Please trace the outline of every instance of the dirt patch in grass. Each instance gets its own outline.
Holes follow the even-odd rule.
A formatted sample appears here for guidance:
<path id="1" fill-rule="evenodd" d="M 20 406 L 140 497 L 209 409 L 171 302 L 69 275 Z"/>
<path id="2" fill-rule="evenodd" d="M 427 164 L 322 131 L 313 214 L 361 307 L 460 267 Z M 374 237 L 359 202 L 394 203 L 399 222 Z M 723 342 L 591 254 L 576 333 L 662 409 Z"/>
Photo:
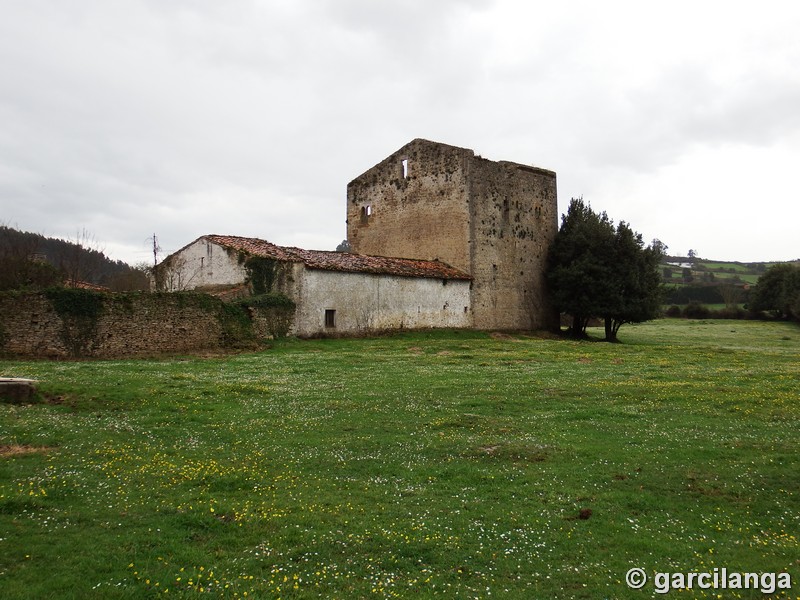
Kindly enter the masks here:
<path id="1" fill-rule="evenodd" d="M 12 444 L 8 445 L 0 445 L 0 457 L 10 457 L 30 454 L 41 453 L 43 454 L 51 451 L 54 448 L 43 446 L 33 446 L 25 444 Z"/>
<path id="2" fill-rule="evenodd" d="M 499 340 L 513 340 L 516 339 L 512 336 L 506 333 L 498 332 L 492 332 L 489 334 L 492 339 Z"/>
<path id="3" fill-rule="evenodd" d="M 505 460 L 513 462 L 543 462 L 549 458 L 551 449 L 549 447 L 536 444 L 524 443 L 499 442 L 494 444 L 488 444 L 479 446 L 466 453 L 466 456 L 473 458 L 486 458 L 498 460 Z"/>

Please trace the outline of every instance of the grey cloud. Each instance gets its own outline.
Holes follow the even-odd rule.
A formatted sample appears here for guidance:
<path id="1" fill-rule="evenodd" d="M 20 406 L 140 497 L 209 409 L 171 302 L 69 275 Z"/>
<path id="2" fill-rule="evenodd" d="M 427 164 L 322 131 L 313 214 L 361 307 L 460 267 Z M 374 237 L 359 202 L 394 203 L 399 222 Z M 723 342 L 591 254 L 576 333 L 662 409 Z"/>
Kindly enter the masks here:
<path id="1" fill-rule="evenodd" d="M 68 235 L 81 226 L 103 228 L 95 234 L 138 249 L 155 230 L 173 249 L 209 232 L 264 236 L 288 245 L 330 239 L 332 248 L 344 235 L 344 193 L 348 181 L 415 136 L 471 147 L 491 158 L 529 162 L 557 170 L 566 195 L 606 189 L 619 180 L 618 190 L 683 159 L 696 146 L 738 144 L 771 149 L 797 134 L 800 93 L 793 69 L 800 57 L 783 38 L 751 46 L 753 57 L 716 64 L 705 47 L 674 57 L 661 51 L 657 60 L 646 60 L 657 49 L 640 27 L 653 27 L 656 19 L 642 6 L 630 13 L 616 4 L 534 5 L 506 0 L 377 2 L 358 0 L 272 2 L 196 0 L 88 0 L 78 3 L 32 0 L 9 5 L 0 24 L 0 219 L 16 218 L 23 227 Z M 746 57 L 742 49 L 731 47 L 734 58 Z M 709 16 L 700 11 L 696 31 Z M 740 11 L 730 11 L 728 20 L 741 18 Z"/>

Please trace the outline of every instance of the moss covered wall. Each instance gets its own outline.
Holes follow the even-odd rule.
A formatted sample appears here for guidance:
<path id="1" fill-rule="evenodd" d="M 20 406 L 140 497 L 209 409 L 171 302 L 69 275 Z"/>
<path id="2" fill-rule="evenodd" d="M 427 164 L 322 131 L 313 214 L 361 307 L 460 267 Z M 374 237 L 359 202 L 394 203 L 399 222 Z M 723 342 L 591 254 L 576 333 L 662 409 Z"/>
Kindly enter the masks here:
<path id="1" fill-rule="evenodd" d="M 147 293 L 101 294 L 79 290 L 57 290 L 46 292 L 0 292 L 0 352 L 7 355 L 55 358 L 95 357 L 102 358 L 136 356 L 209 350 L 253 345 L 263 333 L 253 327 L 247 311 L 238 306 L 224 303 L 208 295 L 195 293 Z"/>

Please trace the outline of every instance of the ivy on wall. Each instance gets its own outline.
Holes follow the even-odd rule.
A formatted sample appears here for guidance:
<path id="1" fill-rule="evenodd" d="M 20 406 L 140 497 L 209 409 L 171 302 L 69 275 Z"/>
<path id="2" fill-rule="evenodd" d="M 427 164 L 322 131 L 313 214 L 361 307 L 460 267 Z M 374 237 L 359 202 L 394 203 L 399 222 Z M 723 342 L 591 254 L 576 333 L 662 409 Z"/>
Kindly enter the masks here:
<path id="1" fill-rule="evenodd" d="M 57 314 L 61 317 L 62 325 L 60 332 L 61 341 L 71 357 L 77 357 L 89 354 L 97 333 L 100 318 L 104 311 L 104 305 L 106 294 L 89 290 L 68 288 L 53 288 L 45 291 L 44 294 Z"/>
<path id="2" fill-rule="evenodd" d="M 245 298 L 238 302 L 243 306 L 257 308 L 285 308 L 293 310 L 296 308 L 295 302 L 286 295 L 274 292 Z"/>
<path id="3" fill-rule="evenodd" d="M 68 288 L 52 288 L 45 291 L 45 295 L 56 312 L 63 318 L 68 317 L 81 318 L 96 321 L 103 312 L 105 294 L 89 290 Z"/>
<path id="4" fill-rule="evenodd" d="M 272 292 L 242 299 L 237 303 L 247 311 L 251 318 L 256 317 L 263 319 L 269 334 L 274 338 L 286 337 L 293 324 L 296 306 L 295 302 L 283 294 Z"/>
<path id="5" fill-rule="evenodd" d="M 272 292 L 276 281 L 283 273 L 286 263 L 271 258 L 256 256 L 247 256 L 243 261 L 243 265 L 247 273 L 246 282 L 251 286 L 253 295 L 264 295 Z"/>

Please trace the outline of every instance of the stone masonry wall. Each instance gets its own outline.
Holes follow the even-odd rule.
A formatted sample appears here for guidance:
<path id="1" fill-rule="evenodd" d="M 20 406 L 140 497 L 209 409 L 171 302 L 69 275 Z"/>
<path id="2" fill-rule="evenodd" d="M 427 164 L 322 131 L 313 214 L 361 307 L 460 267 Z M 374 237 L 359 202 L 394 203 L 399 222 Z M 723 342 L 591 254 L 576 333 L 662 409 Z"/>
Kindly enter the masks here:
<path id="1" fill-rule="evenodd" d="M 20 356 L 49 358 L 94 357 L 110 358 L 219 349 L 234 344 L 247 338 L 246 332 L 229 319 L 225 320 L 221 302 L 207 296 L 183 294 L 125 294 L 104 296 L 102 312 L 96 320 L 60 315 L 44 293 L 0 293 L 0 353 Z"/>
<path id="2" fill-rule="evenodd" d="M 354 252 L 422 259 L 437 258 L 473 276 L 471 295 L 472 327 L 483 329 L 546 329 L 557 325 L 557 320 L 548 304 L 545 280 L 546 256 L 557 231 L 557 193 L 555 172 L 510 162 L 485 160 L 471 150 L 419 139 L 411 142 L 348 184 L 348 239 Z"/>
<path id="3" fill-rule="evenodd" d="M 470 164 L 469 177 L 470 182 L 472 274 L 476 283 L 473 290 L 473 304 L 474 326 L 481 329 L 547 329 L 557 323 L 548 303 L 545 278 L 547 253 L 557 231 L 556 174 L 550 171 L 506 162 L 494 162 L 476 157 Z"/>
<path id="4" fill-rule="evenodd" d="M 473 151 L 420 140 L 415 140 L 350 183 L 347 190 L 347 224 L 348 240 L 354 253 L 432 260 L 437 259 L 468 273 L 470 265 L 469 247 L 466 242 L 469 238 L 469 209 L 464 168 Z"/>

